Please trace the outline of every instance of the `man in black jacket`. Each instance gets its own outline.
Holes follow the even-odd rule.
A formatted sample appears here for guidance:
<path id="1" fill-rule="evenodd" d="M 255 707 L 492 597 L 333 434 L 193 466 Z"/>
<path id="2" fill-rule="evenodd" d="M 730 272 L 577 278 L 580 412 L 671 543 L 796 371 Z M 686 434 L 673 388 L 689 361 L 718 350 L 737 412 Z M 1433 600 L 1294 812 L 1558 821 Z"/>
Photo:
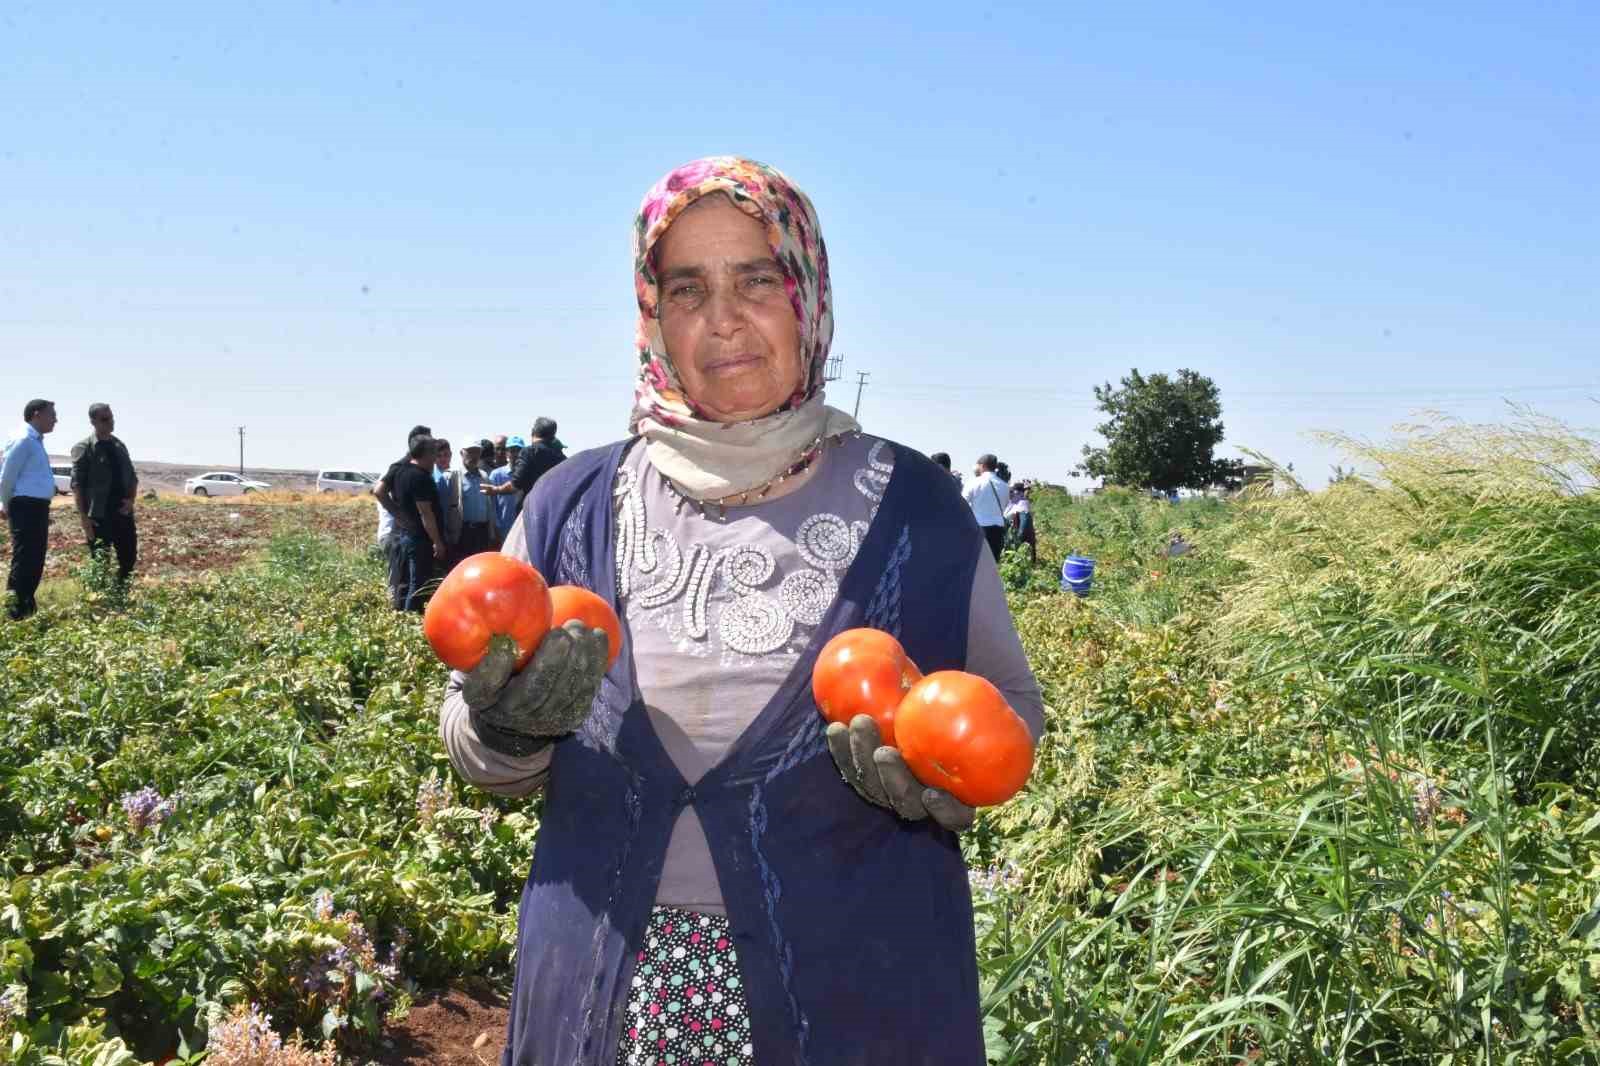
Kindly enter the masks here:
<path id="1" fill-rule="evenodd" d="M 93 555 L 102 556 L 109 550 L 114 551 L 117 559 L 117 582 L 127 583 L 137 560 L 137 535 L 134 513 L 138 479 L 126 446 L 114 434 L 115 423 L 113 411 L 107 403 L 94 403 L 87 411 L 94 432 L 72 447 L 72 489 L 85 538 Z"/>
<path id="2" fill-rule="evenodd" d="M 501 495 L 517 491 L 525 497 L 542 476 L 565 459 L 564 446 L 556 437 L 557 427 L 555 420 L 541 416 L 535 420 L 532 432 L 533 440 L 531 445 L 522 450 L 513 470 L 511 480 L 503 485 L 485 486 L 483 491 L 492 495 Z"/>

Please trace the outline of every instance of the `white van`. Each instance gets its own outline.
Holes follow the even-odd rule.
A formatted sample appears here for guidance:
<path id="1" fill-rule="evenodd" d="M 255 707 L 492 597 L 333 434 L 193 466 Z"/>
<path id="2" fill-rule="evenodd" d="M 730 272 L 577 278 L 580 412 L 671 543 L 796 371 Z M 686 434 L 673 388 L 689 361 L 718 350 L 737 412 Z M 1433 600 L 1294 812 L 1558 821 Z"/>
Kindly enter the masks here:
<path id="1" fill-rule="evenodd" d="M 370 492 L 376 482 L 371 476 L 365 473 L 346 469 L 342 470 L 323 469 L 318 472 L 316 486 L 319 493 L 358 495 Z"/>

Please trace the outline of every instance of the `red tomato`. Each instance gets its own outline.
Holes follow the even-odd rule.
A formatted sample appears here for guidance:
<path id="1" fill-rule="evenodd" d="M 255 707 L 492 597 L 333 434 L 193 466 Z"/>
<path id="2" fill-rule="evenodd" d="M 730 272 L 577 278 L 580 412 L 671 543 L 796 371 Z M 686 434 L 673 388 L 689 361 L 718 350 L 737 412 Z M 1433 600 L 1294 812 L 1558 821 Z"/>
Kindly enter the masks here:
<path id="1" fill-rule="evenodd" d="M 602 597 L 581 586 L 563 585 L 549 588 L 552 607 L 551 628 L 559 627 L 569 620 L 578 619 L 588 627 L 605 630 L 608 638 L 608 667 L 616 660 L 621 648 L 621 629 L 617 615 Z"/>
<path id="2" fill-rule="evenodd" d="M 1026 782 L 1033 766 L 1033 743 L 1027 726 L 990 682 L 976 675 L 958 671 L 940 671 L 927 675 L 913 687 L 899 707 L 896 725 L 897 744 L 909 768 L 924 785 L 944 789 L 971 806 L 990 806 L 1004 802 L 1020 790 Z"/>
<path id="3" fill-rule="evenodd" d="M 493 551 L 472 555 L 457 565 L 437 588 L 429 602 L 423 620 L 423 631 L 439 659 L 455 669 L 470 670 L 479 664 L 494 637 L 500 634 L 514 641 L 519 652 L 517 669 L 527 664 L 550 627 L 551 602 L 547 583 L 537 570 L 527 563 Z"/>
<path id="4" fill-rule="evenodd" d="M 868 714 L 877 721 L 883 744 L 895 745 L 896 711 L 906 693 L 922 676 L 899 642 L 888 633 L 870 628 L 856 628 L 839 633 L 821 650 L 813 672 L 813 696 L 820 710 L 827 720 L 847 724 L 858 714 Z"/>

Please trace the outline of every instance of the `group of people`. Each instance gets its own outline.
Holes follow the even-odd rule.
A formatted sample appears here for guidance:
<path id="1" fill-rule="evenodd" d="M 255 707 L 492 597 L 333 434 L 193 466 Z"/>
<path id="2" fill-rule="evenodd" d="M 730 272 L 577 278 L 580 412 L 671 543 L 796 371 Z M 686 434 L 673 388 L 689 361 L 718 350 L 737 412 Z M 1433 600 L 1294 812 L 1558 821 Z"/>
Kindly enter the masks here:
<path id="1" fill-rule="evenodd" d="M 972 481 L 968 484 L 953 470 L 950 455 L 944 451 L 930 454 L 932 461 L 947 471 L 962 486 L 962 493 L 997 563 L 1005 546 L 1026 547 L 1030 562 L 1036 562 L 1037 538 L 1030 499 L 1032 484 L 1024 478 L 1013 483 L 1010 467 L 991 453 L 981 454 L 975 462 Z"/>
<path id="2" fill-rule="evenodd" d="M 487 437 L 462 445 L 459 468 L 451 466 L 455 455 L 451 441 L 433 435 L 429 426 L 415 425 L 408 434 L 406 454 L 391 465 L 373 490 L 378 509 L 377 544 L 388 560 L 388 588 L 395 610 L 422 611 L 436 575 L 441 577 L 468 555 L 500 548 L 516 520 L 524 498 L 542 476 L 565 459 L 565 445 L 556 437 L 557 422 L 542 416 L 533 423 L 531 443 L 520 435 Z"/>
<path id="3" fill-rule="evenodd" d="M 36 593 L 41 582 L 47 554 L 51 503 L 56 493 L 55 475 L 43 438 L 57 427 L 57 414 L 53 401 L 33 398 L 23 406 L 23 422 L 6 440 L 0 467 L 0 507 L 9 528 L 11 549 L 7 579 L 8 615 L 17 621 L 37 613 Z M 134 510 L 139 481 L 125 445 L 114 433 L 114 413 L 107 403 L 93 403 L 86 412 L 92 431 L 71 448 L 71 490 L 80 527 L 92 557 L 115 552 L 117 586 L 126 587 L 139 554 Z"/>

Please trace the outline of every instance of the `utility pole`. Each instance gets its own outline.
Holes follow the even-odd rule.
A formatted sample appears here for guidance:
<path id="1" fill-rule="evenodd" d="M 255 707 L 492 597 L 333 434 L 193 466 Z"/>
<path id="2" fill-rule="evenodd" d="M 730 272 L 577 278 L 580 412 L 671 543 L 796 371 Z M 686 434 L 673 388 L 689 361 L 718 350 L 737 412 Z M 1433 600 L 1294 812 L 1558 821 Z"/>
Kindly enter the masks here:
<path id="1" fill-rule="evenodd" d="M 244 450 L 245 426 L 239 426 L 237 431 L 239 436 L 239 468 L 238 472 L 241 479 L 244 475 Z"/>
<path id="2" fill-rule="evenodd" d="M 842 373 L 843 353 L 833 353 L 826 359 L 825 366 L 824 383 L 840 379 Z"/>
<path id="3" fill-rule="evenodd" d="M 858 389 L 853 417 L 858 417 L 862 392 L 866 384 L 870 372 L 864 371 L 858 371 Z"/>

